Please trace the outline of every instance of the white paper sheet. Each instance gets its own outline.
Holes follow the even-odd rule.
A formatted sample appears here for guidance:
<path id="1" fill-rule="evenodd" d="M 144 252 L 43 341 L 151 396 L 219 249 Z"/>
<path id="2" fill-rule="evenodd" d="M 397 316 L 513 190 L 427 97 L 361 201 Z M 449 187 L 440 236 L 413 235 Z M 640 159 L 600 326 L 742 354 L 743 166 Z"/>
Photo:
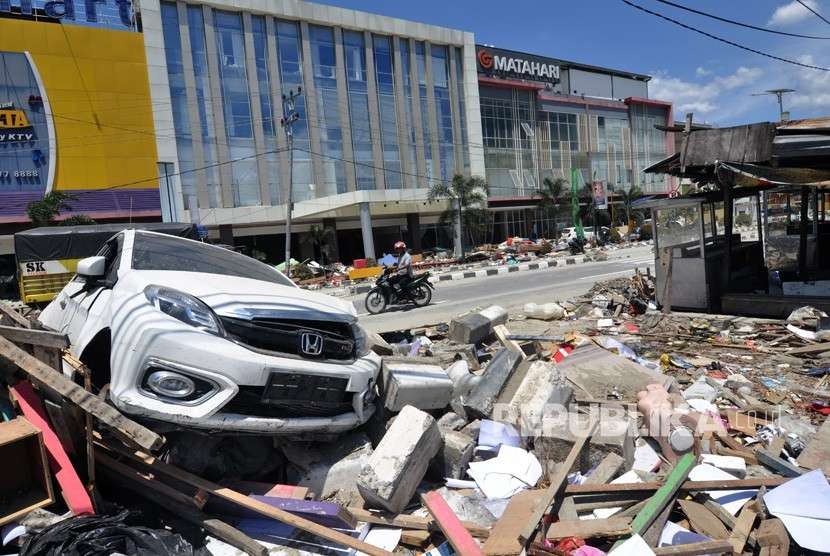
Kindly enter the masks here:
<path id="1" fill-rule="evenodd" d="M 722 490 L 706 491 L 706 494 L 710 496 L 713 500 L 721 505 L 733 515 L 736 515 L 746 501 L 755 496 L 757 489 L 749 490 Z M 738 477 L 707 464 L 700 464 L 693 468 L 689 475 L 689 480 L 694 481 L 734 480 Z"/>
<path id="2" fill-rule="evenodd" d="M 650 472 L 654 471 L 661 462 L 661 460 L 658 454 L 644 438 L 638 438 L 635 443 L 634 462 L 631 469 L 641 471 Z"/>
<path id="3" fill-rule="evenodd" d="M 399 543 L 402 533 L 401 528 L 379 527 L 373 525 L 364 539 L 366 543 L 384 550 L 392 553 Z M 362 552 L 357 551 L 357 555 L 362 556 L 369 556 Z"/>
<path id="4" fill-rule="evenodd" d="M 617 548 L 612 550 L 608 554 L 608 556 L 654 556 L 654 552 L 644 540 L 638 534 L 634 534 Z"/>
<path id="5" fill-rule="evenodd" d="M 535 487 L 542 475 L 542 468 L 536 457 L 531 453 L 516 447 L 502 445 L 496 458 L 480 462 L 470 462 L 468 472 L 488 499 L 495 499 L 508 498 L 525 489 Z"/>
<path id="6" fill-rule="evenodd" d="M 820 552 L 830 552 L 830 486 L 822 471 L 818 469 L 807 473 L 769 491 L 764 497 L 764 501 L 771 514 L 781 519 L 789 533 L 798 545 L 804 548 Z"/>

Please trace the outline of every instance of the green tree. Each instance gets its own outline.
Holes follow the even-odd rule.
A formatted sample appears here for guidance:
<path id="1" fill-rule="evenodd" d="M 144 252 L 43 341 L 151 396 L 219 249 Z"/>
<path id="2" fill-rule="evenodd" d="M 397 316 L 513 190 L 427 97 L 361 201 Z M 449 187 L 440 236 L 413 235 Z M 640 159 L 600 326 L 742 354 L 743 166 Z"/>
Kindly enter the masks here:
<path id="1" fill-rule="evenodd" d="M 314 259 L 323 264 L 329 264 L 329 247 L 335 240 L 335 231 L 330 227 L 325 227 L 316 225 L 312 225 L 309 230 L 303 241 L 312 246 L 314 253 Z"/>
<path id="2" fill-rule="evenodd" d="M 62 221 L 61 225 L 65 226 L 86 225 L 92 225 L 97 224 L 95 220 L 88 216 L 83 214 L 78 214 L 67 218 Z"/>
<path id="3" fill-rule="evenodd" d="M 627 189 L 622 189 L 619 194 L 623 203 L 626 219 L 626 225 L 630 225 L 632 214 L 638 213 L 632 209 L 633 202 L 642 197 L 644 192 L 636 185 L 632 185 Z"/>
<path id="4" fill-rule="evenodd" d="M 455 225 L 460 222 L 461 228 L 461 244 L 458 248 L 462 259 L 465 258 L 463 240 L 465 233 L 469 234 L 471 241 L 475 242 L 476 237 L 486 228 L 488 215 L 486 210 L 488 186 L 485 180 L 480 177 L 466 177 L 456 174 L 450 183 L 440 182 L 433 183 L 430 187 L 428 196 L 429 200 L 450 200 L 450 207 L 440 216 L 441 223 Z"/>
<path id="5" fill-rule="evenodd" d="M 538 191 L 539 203 L 539 208 L 552 215 L 554 239 L 558 237 L 557 223 L 556 219 L 559 206 L 562 200 L 563 192 L 569 183 L 563 178 L 545 178 L 543 181 L 543 187 Z"/>
<path id="6" fill-rule="evenodd" d="M 74 196 L 68 193 L 60 191 L 52 191 L 45 194 L 43 198 L 39 200 L 30 202 L 27 208 L 27 214 L 31 222 L 38 227 L 55 225 L 55 218 L 59 215 L 62 210 L 71 210 L 71 206 L 68 201 L 75 200 Z"/>

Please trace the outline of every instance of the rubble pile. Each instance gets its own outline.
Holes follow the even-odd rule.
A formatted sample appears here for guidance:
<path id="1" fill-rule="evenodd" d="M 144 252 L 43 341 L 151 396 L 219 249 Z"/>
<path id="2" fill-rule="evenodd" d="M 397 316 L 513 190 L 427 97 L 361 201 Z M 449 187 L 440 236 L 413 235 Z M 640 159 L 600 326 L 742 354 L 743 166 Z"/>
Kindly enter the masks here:
<path id="1" fill-rule="evenodd" d="M 653 302 L 654 278 L 639 273 L 596 285 L 586 296 L 570 300 L 533 300 L 513 314 L 498 306 L 479 308 L 445 323 L 382 335 L 373 349 L 383 360 L 374 416 L 365 426 L 335 437 L 258 438 L 205 435 L 185 440 L 181 431 L 165 435 L 125 417 L 84 388 L 85 366 L 61 350 L 61 335 L 31 328 L 15 309 L 0 306 L 0 357 L 10 393 L 2 408 L 6 422 L 0 424 L 0 454 L 7 469 L 0 492 L 0 524 L 14 529 L 3 540 L 20 553 L 228 554 L 313 553 L 512 555 L 785 554 L 830 552 L 830 424 L 830 342 L 823 341 L 827 314 L 803 307 L 784 321 L 658 311 Z M 108 547 L 94 553 L 67 535 L 76 531 Z M 71 368 L 81 380 L 69 380 L 60 370 Z"/>

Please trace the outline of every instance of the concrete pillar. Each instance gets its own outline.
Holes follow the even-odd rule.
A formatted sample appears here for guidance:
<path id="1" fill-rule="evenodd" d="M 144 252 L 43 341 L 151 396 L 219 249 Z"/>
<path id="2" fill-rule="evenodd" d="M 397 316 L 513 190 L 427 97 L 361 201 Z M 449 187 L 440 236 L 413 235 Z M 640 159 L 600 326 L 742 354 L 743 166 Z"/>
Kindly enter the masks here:
<path id="1" fill-rule="evenodd" d="M 255 153 L 265 153 L 267 149 L 265 139 L 263 125 L 263 117 L 261 107 L 259 82 L 257 76 L 257 72 L 251 16 L 250 12 L 242 12 L 245 48 L 245 60 L 251 110 L 253 136 L 254 136 Z M 256 161 L 259 189 L 260 205 L 267 206 L 272 204 L 268 178 L 269 168 L 267 163 L 269 159 L 264 155 L 256 156 Z"/>
<path id="2" fill-rule="evenodd" d="M 222 99 L 219 64 L 213 20 L 213 10 L 209 5 L 202 6 L 204 19 L 206 50 L 208 65 L 208 73 L 213 114 L 216 140 L 221 198 L 221 206 L 226 208 L 235 206 L 234 198 L 232 166 L 229 162 L 230 158 Z"/>
<path id="3" fill-rule="evenodd" d="M 201 126 L 205 123 L 200 121 L 199 111 L 196 92 L 195 75 L 192 60 L 189 29 L 188 29 L 187 6 L 184 2 L 177 2 L 180 38 L 182 47 L 182 60 L 186 94 L 188 118 L 191 131 L 191 136 L 194 168 L 198 169 L 195 172 L 197 203 L 198 208 L 210 208 L 210 203 L 205 168 L 204 147 L 202 141 Z"/>
<path id="4" fill-rule="evenodd" d="M 455 166 L 452 170 L 453 174 L 464 174 L 464 169 L 463 150 L 461 128 L 459 92 L 460 83 L 458 83 L 457 63 L 454 45 L 447 47 L 449 67 L 448 69 L 449 73 L 450 97 L 452 120 L 452 129 L 454 145 L 454 158 Z"/>
<path id="5" fill-rule="evenodd" d="M 359 204 L 361 227 L 364 252 L 364 257 L 369 258 L 376 259 L 371 218 L 370 207 L 369 203 L 364 202 Z"/>
<path id="6" fill-rule="evenodd" d="M 337 237 L 337 227 L 335 218 L 324 218 L 322 222 L 323 229 L 332 229 L 332 235 L 331 242 L 328 246 L 329 264 L 340 260 L 339 245 Z"/>
<path id="7" fill-rule="evenodd" d="M 526 238 L 531 238 L 535 221 L 535 209 L 524 209 L 525 235 Z"/>
<path id="8" fill-rule="evenodd" d="M 454 225 L 454 256 L 459 258 L 463 255 L 463 251 L 462 228 L 461 218 L 456 218 Z M 459 201 L 455 198 L 452 202 L 454 209 L 458 215 L 459 204 L 458 206 Z"/>
<path id="9" fill-rule="evenodd" d="M 414 252 L 420 252 L 422 249 L 421 242 L 420 215 L 417 213 L 407 213 L 407 224 L 408 234 L 407 243 L 410 249 Z"/>

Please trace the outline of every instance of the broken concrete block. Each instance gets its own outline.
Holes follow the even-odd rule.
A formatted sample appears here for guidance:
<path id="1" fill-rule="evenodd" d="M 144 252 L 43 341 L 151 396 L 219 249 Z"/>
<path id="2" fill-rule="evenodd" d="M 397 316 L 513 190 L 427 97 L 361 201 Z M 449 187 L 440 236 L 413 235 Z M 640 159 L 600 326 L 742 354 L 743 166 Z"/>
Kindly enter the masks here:
<path id="1" fill-rule="evenodd" d="M 460 432 L 475 439 L 479 439 L 482 421 L 477 419 L 476 419 L 463 427 Z"/>
<path id="2" fill-rule="evenodd" d="M 614 453 L 625 459 L 627 468 L 634 464 L 634 441 L 637 435 L 634 420 L 630 418 L 623 407 L 609 407 L 592 408 L 590 418 L 599 419 L 599 426 L 585 450 L 578 471 L 585 472 L 600 464 L 607 454 Z M 566 459 L 576 439 L 587 432 L 589 424 L 589 416 L 564 410 L 552 411 L 544 417 L 541 430 L 534 435 L 534 453 L 540 461 L 550 462 L 554 465 Z M 548 469 L 548 474 L 553 470 Z"/>
<path id="3" fill-rule="evenodd" d="M 452 407 L 456 412 L 469 418 L 488 418 L 492 413 L 495 401 L 498 397 L 510 376 L 516 368 L 521 360 L 521 355 L 502 347 L 496 354 L 486 367 L 483 373 L 467 395 L 453 400 Z"/>
<path id="4" fill-rule="evenodd" d="M 440 409 L 448 406 L 453 395 L 453 382 L 444 370 L 440 366 L 403 362 L 392 362 L 384 361 L 383 368 L 384 392 L 384 408 L 394 412 L 400 411 L 404 406 L 409 405 L 419 409 Z"/>
<path id="5" fill-rule="evenodd" d="M 465 476 L 467 467 L 473 456 L 476 445 L 476 440 L 463 433 L 446 429 L 439 429 L 443 440 L 443 445 L 437 456 L 432 463 L 433 474 L 441 478 L 449 478 L 460 479 Z"/>
<path id="6" fill-rule="evenodd" d="M 426 471 L 431 459 L 437 454 L 441 447 L 441 435 L 433 417 L 411 406 L 404 406 L 395 421 L 370 457 L 364 462 L 357 480 L 357 486 L 365 501 L 371 506 L 385 509 L 399 514 L 409 503 Z"/>
<path id="7" fill-rule="evenodd" d="M 573 391 L 554 364 L 544 361 L 536 361 L 529 366 L 522 381 L 518 386 L 509 401 L 505 404 L 496 406 L 494 416 L 495 420 L 508 422 L 523 430 L 527 428 L 540 426 L 543 416 L 549 413 L 551 405 L 564 408 L 568 405 L 572 397 Z M 505 396 L 500 396 L 501 401 Z"/>
<path id="8" fill-rule="evenodd" d="M 506 323 L 508 316 L 507 312 L 504 308 L 495 305 L 478 312 L 465 314 L 452 320 L 450 324 L 448 337 L 452 342 L 463 344 L 477 344 L 489 336 L 492 332 L 493 326 Z"/>
<path id="9" fill-rule="evenodd" d="M 372 446 L 368 437 L 362 433 L 355 433 L 338 438 L 336 443 L 313 445 L 296 442 L 288 442 L 282 445 L 282 450 L 289 463 L 287 478 L 291 484 L 306 487 L 317 495 L 319 499 L 333 499 L 344 505 L 351 505 L 360 502 L 357 486 L 357 476 L 363 464 L 372 453 Z"/>
<path id="10" fill-rule="evenodd" d="M 697 399 L 702 399 L 709 402 L 713 402 L 717 397 L 717 390 L 706 382 L 705 380 L 698 380 L 693 383 L 681 393 L 686 400 Z"/>
<path id="11" fill-rule="evenodd" d="M 466 420 L 454 412 L 448 412 L 442 416 L 437 420 L 437 424 L 440 430 L 446 430 L 459 431 L 467 424 Z"/>

